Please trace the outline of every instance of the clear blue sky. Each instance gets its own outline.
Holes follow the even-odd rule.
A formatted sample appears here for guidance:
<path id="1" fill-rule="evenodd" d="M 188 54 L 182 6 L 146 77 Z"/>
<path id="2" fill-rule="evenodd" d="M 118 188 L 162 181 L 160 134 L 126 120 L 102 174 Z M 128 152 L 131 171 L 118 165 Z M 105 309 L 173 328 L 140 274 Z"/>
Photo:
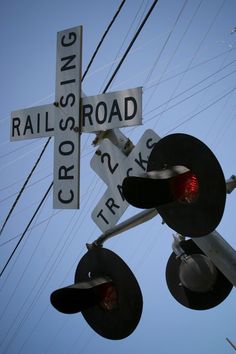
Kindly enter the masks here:
<path id="1" fill-rule="evenodd" d="M 9 265 L 0 280 L 0 353 L 46 354 L 57 354 L 73 353 L 82 354 L 107 353 L 166 354 L 178 353 L 187 354 L 213 354 L 231 353 L 233 349 L 225 341 L 226 336 L 236 342 L 235 325 L 235 289 L 221 305 L 209 311 L 197 312 L 183 307 L 174 300 L 168 291 L 165 280 L 165 268 L 171 249 L 173 231 L 161 223 L 161 219 L 157 217 L 149 222 L 108 241 L 105 246 L 120 255 L 133 271 L 142 289 L 144 305 L 141 321 L 133 334 L 122 341 L 112 341 L 104 339 L 91 330 L 80 314 L 67 316 L 56 311 L 50 304 L 50 293 L 57 288 L 72 283 L 77 263 L 86 251 L 85 244 L 97 238 L 102 233 L 93 222 L 90 215 L 106 188 L 104 184 L 90 168 L 90 161 L 95 151 L 91 144 L 94 134 L 83 134 L 81 145 L 81 210 L 62 211 L 53 209 L 51 194 L 44 204 Z M 236 26 L 236 2 L 232 0 L 160 0 L 108 91 L 123 90 L 143 85 L 143 125 L 122 130 L 136 144 L 146 129 L 151 128 L 162 137 L 174 131 L 193 135 L 205 142 L 215 153 L 223 169 L 226 179 L 236 172 L 235 160 L 236 142 L 235 88 L 236 70 L 235 64 L 236 34 L 231 34 L 232 28 Z M 0 72 L 1 82 L 0 127 L 0 219 L 2 223 L 47 139 L 39 139 L 16 142 L 9 142 L 10 113 L 15 110 L 53 102 L 55 90 L 56 48 L 56 32 L 79 25 L 83 25 L 83 71 L 103 33 L 120 4 L 118 0 L 85 1 L 63 0 L 31 1 L 1 0 L 0 22 L 1 44 Z M 83 84 L 85 95 L 95 95 L 102 92 L 111 75 L 119 58 L 124 52 L 152 1 L 146 0 L 127 0 L 119 16 L 99 52 Z M 53 178 L 53 140 L 51 143 L 15 209 L 0 238 L 0 270 L 3 267 Z M 235 249 L 236 245 L 235 231 L 236 225 L 235 211 L 236 192 L 227 197 L 225 213 L 217 229 Z M 139 211 L 130 206 L 122 220 Z"/>

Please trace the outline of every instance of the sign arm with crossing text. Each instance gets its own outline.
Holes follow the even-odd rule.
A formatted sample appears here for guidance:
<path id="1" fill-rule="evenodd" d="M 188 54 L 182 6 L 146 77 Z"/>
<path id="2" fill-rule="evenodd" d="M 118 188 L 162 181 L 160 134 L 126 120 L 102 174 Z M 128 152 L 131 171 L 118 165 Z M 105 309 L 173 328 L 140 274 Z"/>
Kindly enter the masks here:
<path id="1" fill-rule="evenodd" d="M 57 39 L 57 58 L 56 81 L 56 101 L 58 105 L 55 110 L 55 118 L 54 127 L 55 131 L 54 144 L 54 208 L 79 208 L 79 199 L 80 153 L 80 140 L 79 127 L 81 88 L 81 73 L 82 27 L 76 27 L 65 31 L 59 32 Z"/>

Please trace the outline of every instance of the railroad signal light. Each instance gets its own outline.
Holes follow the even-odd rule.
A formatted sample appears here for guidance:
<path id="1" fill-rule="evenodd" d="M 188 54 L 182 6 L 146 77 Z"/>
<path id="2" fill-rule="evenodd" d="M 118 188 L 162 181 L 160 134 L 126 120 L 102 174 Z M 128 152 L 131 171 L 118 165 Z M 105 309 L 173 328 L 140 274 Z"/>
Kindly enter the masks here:
<path id="1" fill-rule="evenodd" d="M 51 295 L 51 303 L 58 311 L 69 314 L 74 313 L 81 312 L 88 324 L 100 335 L 109 339 L 123 339 L 132 333 L 139 322 L 142 312 L 142 308 L 143 304 L 141 291 L 137 281 L 131 270 L 121 258 L 113 252 L 105 248 L 95 247 L 88 251 L 81 259 L 77 267 L 75 275 L 75 284 L 54 291 Z"/>
<path id="2" fill-rule="evenodd" d="M 182 241 L 181 240 L 180 245 L 186 256 L 176 257 L 174 251 L 169 258 L 166 269 L 166 279 L 167 285 L 171 294 L 179 303 L 188 308 L 198 310 L 204 310 L 212 308 L 224 301 L 231 291 L 233 286 L 231 283 L 213 263 L 192 240 Z"/>
<path id="3" fill-rule="evenodd" d="M 178 233 L 190 237 L 199 237 L 210 233 L 217 227 L 223 215 L 226 197 L 226 185 L 224 176 L 220 165 L 215 156 L 205 144 L 196 138 L 186 134 L 172 134 L 163 138 L 156 143 L 152 151 L 148 160 L 147 173 L 143 176 L 136 177 L 134 176 L 126 177 L 123 182 L 123 193 L 126 200 L 132 205 L 141 208 L 156 208 L 166 224 Z"/>

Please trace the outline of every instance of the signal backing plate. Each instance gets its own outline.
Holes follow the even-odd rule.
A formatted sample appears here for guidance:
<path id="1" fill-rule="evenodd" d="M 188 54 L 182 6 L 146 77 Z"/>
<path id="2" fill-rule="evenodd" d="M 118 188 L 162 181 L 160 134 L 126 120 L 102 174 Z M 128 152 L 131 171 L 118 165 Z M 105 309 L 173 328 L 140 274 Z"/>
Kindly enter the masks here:
<path id="1" fill-rule="evenodd" d="M 82 314 L 89 325 L 100 335 L 109 339 L 123 339 L 132 333 L 138 324 L 141 317 L 143 304 L 142 295 L 139 285 L 133 273 L 123 260 L 113 252 L 104 248 L 97 247 L 90 250 L 83 256 L 78 265 L 75 275 L 75 283 L 87 281 L 93 277 L 106 276 L 111 279 L 116 289 L 118 296 L 118 307 L 112 310 L 104 310 L 100 305 L 95 305 L 88 309 L 82 311 Z"/>
<path id="2" fill-rule="evenodd" d="M 202 142 L 193 136 L 178 133 L 169 135 L 161 139 L 154 147 L 149 157 L 147 171 L 159 170 L 169 168 L 172 166 L 183 165 L 189 169 L 196 175 L 199 186 L 199 194 L 197 200 L 192 203 L 185 203 L 178 200 L 158 207 L 157 209 L 166 224 L 177 232 L 185 236 L 194 237 L 198 237 L 206 235 L 213 231 L 218 225 L 223 215 L 226 197 L 226 184 L 223 172 L 219 163 L 212 151 Z"/>
<path id="3" fill-rule="evenodd" d="M 179 303 L 188 308 L 196 310 L 206 310 L 214 307 L 220 304 L 228 296 L 231 291 L 233 286 L 226 277 L 222 274 L 217 267 L 217 276 L 215 284 L 211 290 L 203 293 L 195 292 L 191 291 L 182 285 L 179 275 L 179 270 L 181 262 L 180 258 L 176 258 L 176 254 L 173 252 L 170 257 L 167 264 L 166 271 L 166 280 L 169 290 L 172 295 Z M 187 255 L 198 254 L 204 254 L 200 248 L 191 240 L 180 242 L 180 245 Z"/>

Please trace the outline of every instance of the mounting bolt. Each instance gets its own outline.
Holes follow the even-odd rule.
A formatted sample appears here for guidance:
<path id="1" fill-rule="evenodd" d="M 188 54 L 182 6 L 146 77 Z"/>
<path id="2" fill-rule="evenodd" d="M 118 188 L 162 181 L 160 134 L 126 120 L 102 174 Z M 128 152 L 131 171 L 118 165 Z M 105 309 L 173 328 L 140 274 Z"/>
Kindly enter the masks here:
<path id="1" fill-rule="evenodd" d="M 96 150 L 95 154 L 99 156 L 101 156 L 101 150 L 99 149 L 97 150 Z"/>
<path id="2" fill-rule="evenodd" d="M 79 127 L 74 127 L 73 131 L 74 129 L 74 132 L 78 133 L 79 131 Z"/>
<path id="3" fill-rule="evenodd" d="M 59 107 L 59 103 L 57 102 L 55 102 L 53 103 L 55 107 Z"/>

